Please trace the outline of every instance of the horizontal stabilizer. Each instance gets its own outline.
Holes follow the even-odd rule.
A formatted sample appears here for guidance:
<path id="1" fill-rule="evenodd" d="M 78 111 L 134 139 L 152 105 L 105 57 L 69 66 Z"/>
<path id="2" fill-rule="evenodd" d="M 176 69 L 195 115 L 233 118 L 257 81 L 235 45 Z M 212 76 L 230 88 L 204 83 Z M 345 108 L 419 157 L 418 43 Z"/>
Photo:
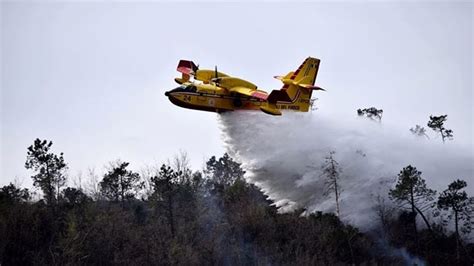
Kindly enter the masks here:
<path id="1" fill-rule="evenodd" d="M 288 75 L 282 76 L 275 76 L 273 77 L 279 80 L 287 80 L 291 79 L 291 78 L 294 74 L 294 72 L 292 71 L 287 74 Z"/>
<path id="2" fill-rule="evenodd" d="M 175 82 L 179 83 L 177 84 L 182 84 L 189 81 L 190 80 L 190 76 L 195 74 L 194 73 L 198 70 L 198 68 L 192 61 L 186 60 L 180 60 L 178 64 L 177 69 L 178 72 L 182 73 L 182 77 L 180 78 L 175 78 Z"/>
<path id="3" fill-rule="evenodd" d="M 326 91 L 326 90 L 320 87 L 311 85 L 309 84 L 296 84 L 299 86 L 306 89 L 311 90 L 319 90 Z"/>

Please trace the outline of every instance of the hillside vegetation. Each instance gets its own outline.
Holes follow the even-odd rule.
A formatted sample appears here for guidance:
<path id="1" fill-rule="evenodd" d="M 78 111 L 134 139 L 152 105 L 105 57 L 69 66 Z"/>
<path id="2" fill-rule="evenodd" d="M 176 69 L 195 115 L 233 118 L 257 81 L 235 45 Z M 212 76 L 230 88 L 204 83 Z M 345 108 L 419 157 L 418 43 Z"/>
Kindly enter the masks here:
<path id="1" fill-rule="evenodd" d="M 37 140 L 28 149 L 25 167 L 32 170 L 34 185 L 42 191 L 41 200 L 33 200 L 29 190 L 11 184 L 0 188 L 0 265 L 176 265 L 350 265 L 370 264 L 397 265 L 423 261 L 433 265 L 473 265 L 474 244 L 461 237 L 470 230 L 472 199 L 462 193 L 466 183 L 460 180 L 453 182 L 437 199 L 413 166 L 408 166 L 399 173 L 397 186 L 391 190 L 389 198 L 398 205 L 408 206 L 394 210 L 381 201 L 377 209 L 378 216 L 371 231 L 363 233 L 353 226 L 342 223 L 334 213 L 309 213 L 302 208 L 289 213 L 280 213 L 257 187 L 244 181 L 244 171 L 239 164 L 226 154 L 220 158 L 210 157 L 203 171 L 192 171 L 188 166 L 186 156 L 182 155 L 156 169 L 151 168 L 140 173 L 129 170 L 129 164 L 125 162 L 113 162 L 102 177 L 90 173 L 88 184 L 84 187 L 80 181 L 77 187 L 66 187 L 67 164 L 62 155 L 51 152 L 52 142 Z M 456 232 L 447 231 L 447 224 L 437 224 L 429 219 L 428 212 L 453 214 L 445 220 L 456 222 Z M 434 204 L 420 206 L 421 199 Z M 416 219 L 422 219 L 417 227 Z"/>

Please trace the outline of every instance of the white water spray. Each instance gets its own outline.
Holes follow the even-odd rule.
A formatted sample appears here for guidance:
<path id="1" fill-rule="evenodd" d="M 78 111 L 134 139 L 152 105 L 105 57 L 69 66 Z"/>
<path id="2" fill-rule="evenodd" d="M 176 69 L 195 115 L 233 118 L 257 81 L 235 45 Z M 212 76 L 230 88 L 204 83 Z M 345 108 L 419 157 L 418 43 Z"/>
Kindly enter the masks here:
<path id="1" fill-rule="evenodd" d="M 402 168 L 410 164 L 423 172 L 422 176 L 430 187 L 440 191 L 445 189 L 450 182 L 457 178 L 467 180 L 470 195 L 474 189 L 473 175 L 474 171 L 472 151 L 467 147 L 460 147 L 450 143 L 442 144 L 439 139 L 429 140 L 419 138 L 410 134 L 408 124 L 405 130 L 400 130 L 395 127 L 376 122 L 351 114 L 346 117 L 339 117 L 319 111 L 310 114 L 286 112 L 280 117 L 274 117 L 259 112 L 241 111 L 220 115 L 219 119 L 227 151 L 241 162 L 247 172 L 246 177 L 248 181 L 257 184 L 283 212 L 302 206 L 311 212 L 316 211 L 335 212 L 335 201 L 333 197 L 324 195 L 325 187 L 324 178 L 321 174 L 321 167 L 330 150 L 336 152 L 335 157 L 342 169 L 341 183 L 342 190 L 340 202 L 341 206 L 341 219 L 362 228 L 373 227 L 374 211 L 377 196 L 386 197 L 389 190 L 394 183 L 396 176 Z"/>

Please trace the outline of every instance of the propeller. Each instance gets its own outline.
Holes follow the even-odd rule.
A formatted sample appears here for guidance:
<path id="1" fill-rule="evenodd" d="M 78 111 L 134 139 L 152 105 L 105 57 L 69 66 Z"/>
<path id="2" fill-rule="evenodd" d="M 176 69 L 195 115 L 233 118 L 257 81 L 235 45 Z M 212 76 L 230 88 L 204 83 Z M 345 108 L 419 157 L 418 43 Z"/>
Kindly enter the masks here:
<path id="1" fill-rule="evenodd" d="M 211 79 L 214 83 L 218 84 L 219 80 L 217 68 L 217 64 L 215 67 L 215 77 L 212 79 Z"/>

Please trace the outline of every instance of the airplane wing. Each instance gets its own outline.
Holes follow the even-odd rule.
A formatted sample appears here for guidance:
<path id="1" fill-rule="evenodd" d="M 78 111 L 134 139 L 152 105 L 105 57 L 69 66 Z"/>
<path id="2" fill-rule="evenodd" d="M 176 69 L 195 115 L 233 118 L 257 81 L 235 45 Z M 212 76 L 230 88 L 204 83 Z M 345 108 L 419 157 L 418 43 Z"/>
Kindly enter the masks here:
<path id="1" fill-rule="evenodd" d="M 233 77 L 224 77 L 220 78 L 213 79 L 214 83 L 215 82 L 221 87 L 228 89 L 230 89 L 234 87 L 245 87 L 254 90 L 258 89 L 256 85 L 248 81 L 239 78 Z"/>
<path id="2" fill-rule="evenodd" d="M 197 80 L 205 82 L 209 82 L 217 78 L 230 77 L 226 74 L 215 70 L 209 70 L 204 69 L 200 70 L 197 70 L 195 73 L 194 78 Z"/>
<path id="3" fill-rule="evenodd" d="M 219 86 L 224 88 L 231 92 L 232 92 L 259 99 L 262 100 L 266 100 L 268 96 L 266 92 L 258 90 L 256 85 L 248 81 L 239 78 L 233 77 L 224 77 L 220 78 L 214 79 L 212 81 L 216 82 Z"/>
<path id="4" fill-rule="evenodd" d="M 180 60 L 177 69 L 178 72 L 182 73 L 182 78 L 175 78 L 175 81 L 180 84 L 189 81 L 190 76 L 194 76 L 195 80 L 203 81 L 204 83 L 215 82 L 220 87 L 227 89 L 228 91 L 255 98 L 262 100 L 266 100 L 268 98 L 268 94 L 266 92 L 258 90 L 256 85 L 248 81 L 239 78 L 233 77 L 221 72 L 217 72 L 217 67 L 215 70 L 199 69 L 192 61 L 186 60 Z"/>
<path id="5" fill-rule="evenodd" d="M 237 86 L 229 89 L 230 92 L 232 92 L 244 95 L 262 100 L 266 100 L 268 96 L 268 95 L 266 92 L 253 89 L 245 87 Z"/>

